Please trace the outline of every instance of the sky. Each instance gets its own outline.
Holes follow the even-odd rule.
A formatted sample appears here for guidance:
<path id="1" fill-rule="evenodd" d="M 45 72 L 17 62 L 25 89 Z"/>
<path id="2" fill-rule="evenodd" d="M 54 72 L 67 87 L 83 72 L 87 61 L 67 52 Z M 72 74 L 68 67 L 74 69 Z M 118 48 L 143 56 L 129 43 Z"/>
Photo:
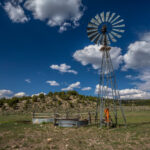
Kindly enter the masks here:
<path id="1" fill-rule="evenodd" d="M 137 1 L 133 0 L 82 0 L 0 0 L 0 82 L 0 97 L 25 96 L 41 93 L 47 93 L 49 92 L 75 90 L 82 94 L 96 96 L 97 86 L 99 79 L 99 70 L 101 62 L 101 55 L 99 51 L 99 46 L 94 44 L 88 39 L 86 31 L 87 25 L 91 18 L 94 17 L 98 13 L 110 11 L 119 14 L 123 18 L 126 25 L 124 35 L 115 43 L 111 43 L 112 50 L 110 51 L 117 79 L 118 88 L 122 99 L 150 99 L 150 14 L 150 1 L 148 0 Z"/>

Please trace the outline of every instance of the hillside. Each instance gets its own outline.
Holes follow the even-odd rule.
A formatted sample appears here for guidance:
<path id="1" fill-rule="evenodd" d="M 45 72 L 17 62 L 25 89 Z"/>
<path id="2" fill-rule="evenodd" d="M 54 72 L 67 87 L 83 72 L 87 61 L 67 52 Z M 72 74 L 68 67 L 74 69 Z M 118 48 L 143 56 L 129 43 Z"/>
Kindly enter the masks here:
<path id="1" fill-rule="evenodd" d="M 96 100 L 97 98 L 95 97 L 80 95 L 75 91 L 69 91 L 67 92 L 56 92 L 54 93 L 50 92 L 46 95 L 43 94 L 35 95 L 31 97 L 19 97 L 21 98 L 15 97 L 8 99 L 4 98 L 0 99 L 0 111 L 3 112 L 3 111 L 8 112 L 34 112 L 32 111 L 39 112 L 50 112 L 62 110 L 68 110 L 73 109 L 78 111 L 80 109 L 84 110 L 85 109 L 91 109 L 95 107 L 96 105 Z"/>
<path id="2" fill-rule="evenodd" d="M 67 92 L 53 92 L 55 93 L 50 92 L 46 95 L 42 94 L 32 96 L 24 97 L 13 97 L 8 99 L 4 98 L 1 98 L 0 101 L 0 112 L 43 112 L 66 111 L 70 110 L 69 111 L 73 110 L 74 111 L 78 111 L 82 110 L 82 111 L 86 110 L 86 111 L 95 109 L 96 107 L 97 101 L 97 97 L 88 96 L 80 95 L 78 92 L 74 91 L 69 91 Z M 150 106 L 150 100 L 123 100 L 123 105 L 128 106 Z M 112 101 L 113 100 L 110 100 L 110 104 Z"/>

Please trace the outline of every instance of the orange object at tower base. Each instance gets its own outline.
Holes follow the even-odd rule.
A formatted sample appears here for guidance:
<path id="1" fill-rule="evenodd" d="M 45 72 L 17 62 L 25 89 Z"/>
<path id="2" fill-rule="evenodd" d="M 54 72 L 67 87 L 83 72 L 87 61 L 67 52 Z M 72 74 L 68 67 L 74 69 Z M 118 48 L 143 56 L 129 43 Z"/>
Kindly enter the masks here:
<path id="1" fill-rule="evenodd" d="M 110 121 L 110 119 L 109 108 L 107 108 L 104 110 L 105 116 L 105 120 L 108 124 Z"/>

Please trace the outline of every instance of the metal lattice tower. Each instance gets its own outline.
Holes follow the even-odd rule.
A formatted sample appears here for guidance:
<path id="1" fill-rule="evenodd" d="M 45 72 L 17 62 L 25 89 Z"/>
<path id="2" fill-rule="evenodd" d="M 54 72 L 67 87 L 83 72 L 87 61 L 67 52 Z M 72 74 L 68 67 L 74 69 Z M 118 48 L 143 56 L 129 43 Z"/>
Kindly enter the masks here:
<path id="1" fill-rule="evenodd" d="M 126 25 L 121 23 L 125 20 L 121 19 L 120 20 L 120 15 L 116 15 L 116 13 L 105 12 L 107 13 L 102 12 L 102 13 L 96 15 L 94 19 L 93 17 L 87 27 L 87 33 L 90 40 L 96 44 L 101 45 L 100 51 L 102 54 L 102 58 L 100 72 L 100 78 L 98 94 L 98 98 L 96 112 L 96 119 L 97 121 L 99 116 L 99 121 L 100 127 L 102 127 L 104 123 L 108 126 L 115 125 L 115 127 L 118 123 L 118 115 L 117 113 L 119 105 L 120 109 L 125 125 L 126 124 L 126 120 L 120 98 L 119 92 L 117 89 L 116 79 L 111 59 L 110 54 L 111 47 L 109 45 L 113 42 L 117 42 L 116 38 L 121 38 L 121 32 L 122 34 L 125 30 L 121 29 Z M 104 112 L 105 110 L 108 116 L 109 114 L 109 118 L 107 115 L 104 120 Z M 108 114 L 109 111 L 113 113 Z"/>

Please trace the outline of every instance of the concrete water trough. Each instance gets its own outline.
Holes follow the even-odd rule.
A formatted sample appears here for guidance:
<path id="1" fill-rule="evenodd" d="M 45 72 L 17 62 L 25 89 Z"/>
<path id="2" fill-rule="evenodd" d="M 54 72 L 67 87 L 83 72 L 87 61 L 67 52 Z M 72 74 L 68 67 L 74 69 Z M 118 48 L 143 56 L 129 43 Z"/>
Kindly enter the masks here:
<path id="1" fill-rule="evenodd" d="M 54 118 L 32 118 L 32 123 L 35 124 L 48 123 L 53 123 L 54 122 Z"/>
<path id="2" fill-rule="evenodd" d="M 33 113 L 32 122 L 34 124 L 48 123 L 52 123 L 56 126 L 63 127 L 76 127 L 85 126 L 89 124 L 91 124 L 91 116 L 92 115 L 88 114 L 88 119 L 86 119 L 87 117 L 85 119 L 85 117 L 81 119 L 81 117 L 78 117 L 78 114 L 77 115 L 77 117 L 69 116 L 68 118 L 68 115 L 64 115 L 62 112 L 62 114 L 54 113 Z M 82 113 L 82 115 L 84 114 L 86 113 Z M 80 114 L 81 116 L 81 113 Z"/>

